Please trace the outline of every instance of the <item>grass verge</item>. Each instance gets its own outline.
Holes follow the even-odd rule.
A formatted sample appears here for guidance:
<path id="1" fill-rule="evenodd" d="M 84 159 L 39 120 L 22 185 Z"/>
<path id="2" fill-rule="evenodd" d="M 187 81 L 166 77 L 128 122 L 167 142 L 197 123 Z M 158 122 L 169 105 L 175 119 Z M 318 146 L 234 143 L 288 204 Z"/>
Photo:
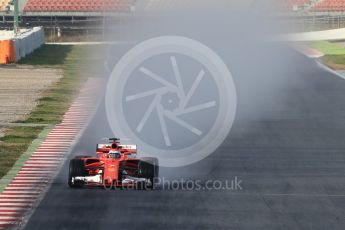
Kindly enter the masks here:
<path id="1" fill-rule="evenodd" d="M 345 55 L 326 55 L 321 58 L 321 59 L 324 64 L 331 68 L 335 70 L 345 70 Z"/>
<path id="2" fill-rule="evenodd" d="M 310 46 L 311 47 L 318 50 L 326 55 L 345 55 L 345 48 L 342 46 L 336 43 L 325 41 L 315 41 L 317 42 L 312 42 L 309 44 Z"/>
<path id="3" fill-rule="evenodd" d="M 322 62 L 329 67 L 335 70 L 344 70 L 345 68 L 345 48 L 342 46 L 336 43 L 325 41 L 318 41 L 314 42 L 310 42 L 309 46 L 320 51 L 321 52 L 325 54 L 321 59 Z"/>
<path id="4" fill-rule="evenodd" d="M 83 46 L 70 46 L 46 45 L 39 49 L 27 58 L 23 59 L 20 63 L 44 67 L 59 68 L 63 70 L 63 77 L 54 85 L 50 89 L 43 93 L 38 105 L 31 113 L 29 117 L 21 122 L 27 123 L 44 124 L 55 124 L 60 122 L 64 113 L 66 112 L 74 96 L 78 91 L 82 83 L 86 78 L 81 74 L 80 69 L 84 64 L 83 59 L 86 55 L 88 49 Z M 54 59 L 56 62 L 52 64 Z"/>
<path id="5" fill-rule="evenodd" d="M 46 127 L 40 133 L 31 143 L 24 153 L 20 155 L 21 156 L 15 154 L 17 153 L 17 154 L 21 151 L 18 151 L 14 154 L 12 159 L 11 160 L 5 159 L 3 160 L 11 162 L 16 159 L 14 158 L 16 157 L 18 158 L 15 162 L 13 166 L 11 166 L 11 168 L 0 180 L 0 194 L 17 174 L 19 170 L 20 170 L 22 166 L 29 158 L 35 150 L 42 142 L 48 134 L 51 131 L 52 127 Z M 11 137 L 6 140 L 10 143 L 11 143 Z M 22 132 L 24 136 L 25 131 L 22 130 L 18 132 Z M 27 141 L 31 140 L 29 139 L 31 138 L 27 137 Z M 27 143 L 29 142 L 25 142 L 25 146 Z M 16 143 L 19 144 L 21 143 Z M 1 162 L 3 161 L 2 159 Z"/>
<path id="6" fill-rule="evenodd" d="M 37 138 L 39 133 L 43 130 L 43 127 L 14 127 L 7 130 L 4 137 L 0 138 L 0 178 L 3 177 L 16 161 L 28 148 L 33 140 Z"/>
<path id="7" fill-rule="evenodd" d="M 69 46 L 45 45 L 22 60 L 19 64 L 33 65 L 38 67 L 49 68 L 58 68 L 63 70 L 63 76 L 59 81 L 44 92 L 36 108 L 24 119 L 15 123 L 26 123 L 55 125 L 61 121 L 63 115 L 69 107 L 74 97 L 77 93 L 81 85 L 87 78 L 81 73 L 80 69 L 85 65 L 84 58 L 89 51 L 90 47 L 78 46 Z M 4 136 L 0 138 L 0 179 L 12 168 L 14 164 L 30 146 L 33 140 L 35 140 L 43 130 L 45 126 L 41 126 L 11 127 L 6 130 Z"/>

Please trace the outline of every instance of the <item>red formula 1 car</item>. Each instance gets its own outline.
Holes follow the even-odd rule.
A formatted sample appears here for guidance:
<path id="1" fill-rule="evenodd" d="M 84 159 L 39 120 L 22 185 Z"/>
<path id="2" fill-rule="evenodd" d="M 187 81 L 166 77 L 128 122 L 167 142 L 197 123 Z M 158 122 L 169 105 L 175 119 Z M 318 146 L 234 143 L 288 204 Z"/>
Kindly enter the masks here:
<path id="1" fill-rule="evenodd" d="M 107 188 L 116 187 L 147 188 L 153 189 L 155 184 L 156 178 L 158 178 L 158 172 L 159 168 L 158 163 L 158 159 L 154 158 L 136 158 L 137 149 L 136 145 L 126 145 L 120 144 L 120 139 L 116 138 L 109 138 L 109 144 L 97 144 L 96 157 L 88 156 L 77 156 L 70 160 L 68 182 L 69 186 L 73 188 L 79 188 L 85 186 L 103 186 Z"/>

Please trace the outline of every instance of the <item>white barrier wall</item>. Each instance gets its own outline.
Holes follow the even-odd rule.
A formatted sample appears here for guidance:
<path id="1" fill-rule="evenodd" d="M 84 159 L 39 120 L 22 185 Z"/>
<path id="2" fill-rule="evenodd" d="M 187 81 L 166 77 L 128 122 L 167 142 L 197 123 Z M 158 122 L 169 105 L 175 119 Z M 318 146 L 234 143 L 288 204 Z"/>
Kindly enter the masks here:
<path id="1" fill-rule="evenodd" d="M 43 27 L 34 27 L 34 28 L 26 30 L 21 31 L 21 33 L 14 38 L 12 39 L 14 43 L 15 50 L 16 56 L 16 61 L 18 61 L 22 58 L 31 53 L 42 45 L 44 44 L 44 32 Z"/>

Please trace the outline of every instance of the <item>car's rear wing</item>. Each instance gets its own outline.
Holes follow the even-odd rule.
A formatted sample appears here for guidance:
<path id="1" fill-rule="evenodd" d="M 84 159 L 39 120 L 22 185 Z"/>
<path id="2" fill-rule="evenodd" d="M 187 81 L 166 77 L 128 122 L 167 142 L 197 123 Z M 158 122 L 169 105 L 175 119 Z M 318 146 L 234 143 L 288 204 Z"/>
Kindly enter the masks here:
<path id="1" fill-rule="evenodd" d="M 118 145 L 121 152 L 121 153 L 130 154 L 137 153 L 137 145 L 130 145 L 120 144 Z M 111 148 L 111 144 L 97 144 L 97 152 L 101 152 L 108 153 Z"/>

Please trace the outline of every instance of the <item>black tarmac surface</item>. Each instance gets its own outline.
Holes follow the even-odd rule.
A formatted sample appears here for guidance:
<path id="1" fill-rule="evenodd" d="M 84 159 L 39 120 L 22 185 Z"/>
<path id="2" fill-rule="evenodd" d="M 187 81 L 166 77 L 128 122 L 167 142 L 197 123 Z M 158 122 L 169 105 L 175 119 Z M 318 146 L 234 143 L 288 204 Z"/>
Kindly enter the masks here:
<path id="1" fill-rule="evenodd" d="M 272 71 L 272 63 L 258 55 L 252 60 L 248 60 L 248 67 L 244 68 L 238 67 L 236 61 L 245 57 L 235 57 L 228 61 L 233 73 L 238 93 L 238 110 L 234 125 L 226 141 L 208 158 L 192 166 L 181 169 L 161 169 L 161 176 L 174 179 L 202 179 L 201 186 L 207 179 L 223 181 L 237 180 L 239 186 L 228 189 L 194 190 L 186 191 L 187 184 L 180 183 L 178 191 L 162 183 L 159 190 L 151 191 L 109 191 L 102 189 L 70 189 L 67 184 L 68 165 L 67 161 L 44 198 L 34 213 L 26 226 L 25 230 L 69 229 L 73 230 L 80 229 L 199 229 L 302 229 L 345 229 L 345 80 L 318 67 L 314 61 L 290 50 L 287 55 L 291 58 L 290 65 L 286 67 L 283 60 L 276 60 Z M 96 144 L 101 138 L 113 135 L 108 127 L 103 103 L 101 103 L 95 116 L 70 156 L 82 154 L 93 154 Z M 253 75 L 261 76 L 253 80 L 248 79 Z"/>

